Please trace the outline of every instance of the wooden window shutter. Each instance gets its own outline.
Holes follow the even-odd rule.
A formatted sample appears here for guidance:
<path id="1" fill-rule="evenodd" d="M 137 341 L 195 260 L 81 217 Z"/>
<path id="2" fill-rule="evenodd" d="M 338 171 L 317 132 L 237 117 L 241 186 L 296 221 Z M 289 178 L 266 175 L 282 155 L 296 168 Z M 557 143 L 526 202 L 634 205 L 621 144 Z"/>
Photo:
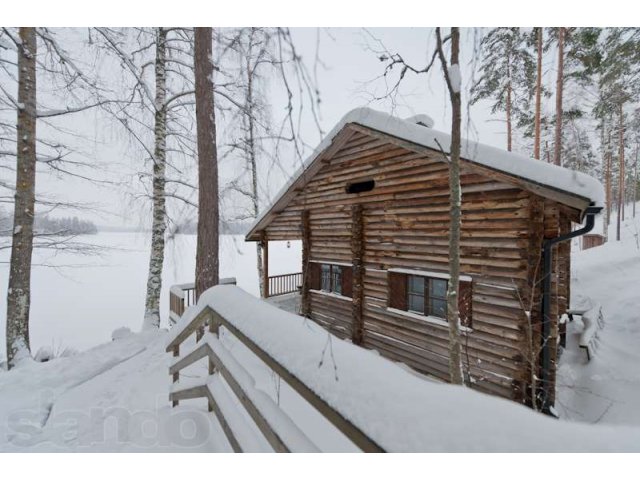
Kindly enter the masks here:
<path id="1" fill-rule="evenodd" d="M 459 283 L 458 302 L 458 306 L 461 323 L 464 326 L 471 328 L 472 324 L 472 281 L 461 281 Z"/>
<path id="2" fill-rule="evenodd" d="M 346 297 L 352 297 L 352 285 L 353 269 L 352 265 L 347 267 L 342 267 L 342 277 L 341 294 Z"/>
<path id="3" fill-rule="evenodd" d="M 313 262 L 309 262 L 309 274 L 308 278 L 309 284 L 309 288 L 315 290 L 320 290 L 321 286 L 321 264 Z"/>
<path id="4" fill-rule="evenodd" d="M 394 272 L 388 272 L 389 293 L 389 297 L 388 301 L 389 307 L 407 311 L 407 278 L 405 274 Z"/>

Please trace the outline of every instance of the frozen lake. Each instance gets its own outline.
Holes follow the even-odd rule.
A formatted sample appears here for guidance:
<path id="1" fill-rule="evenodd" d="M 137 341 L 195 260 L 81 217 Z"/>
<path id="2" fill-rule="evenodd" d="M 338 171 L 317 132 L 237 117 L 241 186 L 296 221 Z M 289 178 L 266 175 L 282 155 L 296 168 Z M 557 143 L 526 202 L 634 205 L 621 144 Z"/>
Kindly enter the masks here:
<path id="1" fill-rule="evenodd" d="M 101 233 L 93 236 L 78 237 L 78 241 L 100 245 L 105 248 L 98 257 L 48 251 L 34 251 L 32 275 L 32 287 L 30 325 L 32 352 L 45 345 L 53 346 L 55 352 L 69 346 L 81 350 L 109 341 L 113 330 L 124 325 L 137 332 L 142 326 L 149 255 L 149 233 Z M 258 295 L 258 281 L 255 243 L 246 243 L 241 235 L 226 235 L 221 237 L 220 276 L 236 276 L 238 285 L 254 295 Z M 166 245 L 161 304 L 162 326 L 168 325 L 168 294 L 171 284 L 193 282 L 195 269 L 195 235 L 178 235 Z M 274 275 L 301 271 L 301 242 L 269 242 L 270 274 Z M 0 328 L 2 332 L 0 347 L 0 359 L 6 358 L 4 337 L 6 310 L 6 292 L 8 280 L 8 264 L 10 253 L 9 249 L 0 251 Z"/>

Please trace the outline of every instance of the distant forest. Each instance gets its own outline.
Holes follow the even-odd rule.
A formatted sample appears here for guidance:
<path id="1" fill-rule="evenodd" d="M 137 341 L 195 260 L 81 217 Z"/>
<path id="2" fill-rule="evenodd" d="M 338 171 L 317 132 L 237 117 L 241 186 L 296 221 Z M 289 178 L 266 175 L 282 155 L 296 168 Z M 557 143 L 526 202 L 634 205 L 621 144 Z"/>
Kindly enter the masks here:
<path id="1" fill-rule="evenodd" d="M 46 234 L 53 235 L 57 234 L 64 235 L 79 235 L 94 234 L 98 233 L 98 228 L 94 223 L 88 220 L 83 220 L 76 217 L 59 217 L 55 218 L 47 215 L 36 215 L 34 222 L 34 230 L 36 234 Z M 12 215 L 4 210 L 0 209 L 0 236 L 10 236 L 12 229 Z"/>

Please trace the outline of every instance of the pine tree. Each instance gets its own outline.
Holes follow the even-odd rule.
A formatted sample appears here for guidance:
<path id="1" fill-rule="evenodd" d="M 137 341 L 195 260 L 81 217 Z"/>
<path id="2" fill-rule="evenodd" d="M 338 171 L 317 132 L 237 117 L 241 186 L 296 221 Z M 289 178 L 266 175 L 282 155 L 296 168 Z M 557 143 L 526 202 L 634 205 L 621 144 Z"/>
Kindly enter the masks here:
<path id="1" fill-rule="evenodd" d="M 16 183 L 12 244 L 7 299 L 6 337 L 7 347 L 8 368 L 12 368 L 17 361 L 30 355 L 29 316 L 31 297 L 31 262 L 33 247 L 33 230 L 35 211 L 36 147 L 36 59 L 37 51 L 36 28 L 21 27 L 19 31 L 18 58 L 17 156 Z"/>
<path id="2" fill-rule="evenodd" d="M 195 281 L 197 299 L 207 289 L 218 284 L 219 280 L 219 216 L 218 193 L 218 178 L 215 111 L 214 107 L 213 84 L 212 29 L 208 27 L 195 27 L 194 62 L 198 154 L 198 179 L 199 193 L 198 226 Z"/>
<path id="3" fill-rule="evenodd" d="M 617 204 L 616 239 L 620 241 L 621 223 L 624 217 L 626 167 L 625 162 L 625 137 L 626 121 L 625 106 L 636 102 L 640 95 L 640 88 L 637 84 L 636 78 L 640 73 L 640 29 L 632 28 L 609 28 L 603 43 L 602 50 L 602 58 L 599 66 L 600 74 L 599 81 L 600 97 L 595 109 L 596 113 L 600 115 L 612 114 L 616 119 L 618 146 Z"/>
<path id="4" fill-rule="evenodd" d="M 492 29 L 483 39 L 481 45 L 482 54 L 481 77 L 472 89 L 472 104 L 484 99 L 491 99 L 493 103 L 491 109 L 492 113 L 505 112 L 507 129 L 507 150 L 512 151 L 514 125 L 518 126 L 524 122 L 530 110 L 530 105 L 535 89 L 535 83 L 536 65 L 530 51 L 527 46 L 527 35 L 518 27 L 503 27 Z"/>

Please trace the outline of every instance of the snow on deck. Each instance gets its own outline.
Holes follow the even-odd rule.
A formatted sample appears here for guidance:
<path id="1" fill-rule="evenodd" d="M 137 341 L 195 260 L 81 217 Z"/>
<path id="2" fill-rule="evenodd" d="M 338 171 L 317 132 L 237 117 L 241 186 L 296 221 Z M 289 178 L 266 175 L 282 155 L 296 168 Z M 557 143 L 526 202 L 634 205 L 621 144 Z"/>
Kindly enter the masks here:
<path id="1" fill-rule="evenodd" d="M 136 451 L 193 452 L 230 451 L 219 425 L 205 407 L 187 403 L 173 409 L 169 406 L 168 397 L 170 381 L 164 348 L 165 331 L 156 331 L 132 335 L 107 343 L 70 357 L 57 358 L 45 363 L 27 362 L 7 372 L 0 370 L 0 452 L 22 452 L 27 451 L 52 452 L 105 452 Z"/>
<path id="2" fill-rule="evenodd" d="M 640 449 L 640 429 L 584 425 L 560 422 L 543 416 L 510 401 L 492 397 L 461 387 L 428 382 L 372 352 L 338 339 L 308 319 L 285 312 L 256 298 L 235 286 L 217 286 L 204 293 L 197 308 L 186 312 L 180 323 L 185 325 L 207 305 L 214 309 L 366 434 L 388 451 L 635 451 Z"/>

